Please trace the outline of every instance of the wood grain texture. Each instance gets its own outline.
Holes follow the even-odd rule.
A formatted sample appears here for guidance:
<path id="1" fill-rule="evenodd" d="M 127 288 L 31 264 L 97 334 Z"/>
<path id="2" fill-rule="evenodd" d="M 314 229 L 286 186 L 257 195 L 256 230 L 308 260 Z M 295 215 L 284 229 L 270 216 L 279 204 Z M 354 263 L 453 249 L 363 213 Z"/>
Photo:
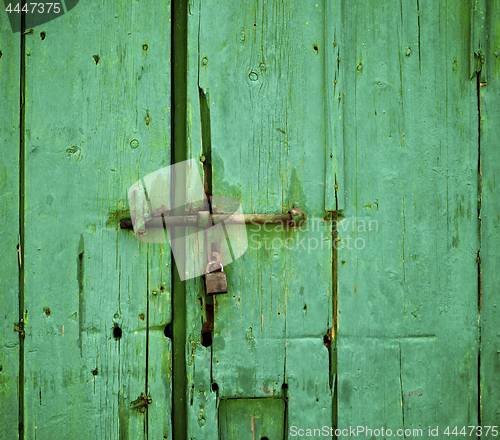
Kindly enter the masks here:
<path id="1" fill-rule="evenodd" d="M 218 398 L 276 397 L 288 395 L 288 417 L 297 424 L 330 424 L 332 415 L 332 392 L 329 382 L 329 353 L 322 340 L 332 325 L 332 223 L 325 220 L 325 182 L 326 132 L 324 72 L 325 63 L 323 2 L 305 5 L 297 2 L 273 3 L 257 1 L 245 4 L 194 3 L 190 8 L 188 79 L 188 156 L 198 158 L 207 148 L 205 133 L 209 134 L 213 195 L 235 197 L 241 201 L 243 213 L 282 213 L 294 206 L 302 208 L 309 218 L 301 230 L 287 230 L 274 226 L 248 226 L 249 249 L 242 257 L 225 267 L 228 280 L 228 294 L 214 298 L 215 324 L 211 349 L 199 346 L 199 330 L 193 331 L 194 341 L 190 354 L 193 365 L 190 392 L 195 400 L 189 426 L 189 436 L 194 438 L 215 410 L 211 402 L 203 422 L 197 416 L 196 399 L 203 397 L 198 403 L 199 407 L 213 399 L 206 383 L 199 382 L 211 364 L 211 379 L 218 385 Z M 201 320 L 203 313 L 193 305 L 191 322 Z M 216 438 L 216 432 L 205 428 L 203 438 Z M 313 366 L 304 360 L 314 358 Z"/>
<path id="2" fill-rule="evenodd" d="M 172 340 L 165 335 L 165 326 L 170 323 L 172 318 L 171 301 L 172 284 L 171 279 L 171 254 L 169 245 L 150 244 L 148 250 L 148 298 L 147 347 L 148 351 L 147 372 L 147 382 L 146 387 L 153 401 L 148 407 L 147 414 L 148 418 L 147 433 L 149 439 L 172 439 Z M 164 149 L 168 151 L 168 143 Z"/>
<path id="3" fill-rule="evenodd" d="M 140 243 L 131 232 L 118 230 L 121 213 L 128 208 L 127 191 L 134 182 L 170 163 L 170 7 L 167 1 L 146 4 L 128 1 L 121 3 L 81 3 L 65 16 L 35 28 L 27 37 L 26 50 L 26 219 L 26 307 L 29 316 L 26 333 L 26 412 L 27 438 L 47 439 L 52 437 L 73 438 L 76 431 L 80 438 L 138 439 L 171 437 L 170 382 L 170 342 L 163 336 L 163 328 L 170 320 L 170 249 L 168 245 Z M 146 413 L 130 406 L 142 393 L 149 394 L 153 402 Z"/>
<path id="4" fill-rule="evenodd" d="M 499 123 L 500 113 L 500 2 L 489 2 L 483 21 L 479 24 L 484 26 L 484 39 L 479 42 L 485 56 L 482 77 L 488 81 L 481 87 L 481 130 L 480 134 L 482 185 L 481 222 L 481 259 L 482 281 L 481 329 L 481 425 L 496 425 L 500 419 L 500 385 L 498 379 L 500 367 L 500 271 L 498 251 L 500 244 L 500 200 L 498 164 L 500 163 L 500 151 L 499 147 L 500 131 Z"/>
<path id="5" fill-rule="evenodd" d="M 19 411 L 19 333 L 14 331 L 14 323 L 19 322 L 19 255 L 17 247 L 19 242 L 20 150 L 20 58 L 21 34 L 13 34 L 6 13 L 1 10 L 0 17 L 0 155 L 0 262 L 0 308 L 2 315 L 0 322 L 0 437 L 7 439 L 18 439 Z"/>
<path id="6" fill-rule="evenodd" d="M 359 423 L 361 413 L 366 426 L 384 426 L 393 430 L 446 424 L 452 426 L 476 425 L 478 420 L 478 395 L 477 256 L 478 244 L 477 196 L 477 167 L 478 159 L 476 82 L 469 77 L 471 3 L 455 1 L 434 2 L 422 1 L 410 3 L 379 2 L 375 7 L 371 2 L 342 3 L 342 54 L 344 92 L 344 135 L 346 204 L 345 219 L 339 223 L 339 266 L 338 367 L 339 429 Z"/>
<path id="7" fill-rule="evenodd" d="M 218 412 L 217 392 L 212 387 L 212 346 L 203 346 L 201 334 L 203 325 L 207 320 L 206 306 L 209 301 L 205 299 L 203 291 L 203 280 L 198 277 L 186 281 L 186 341 L 187 415 L 187 438 L 195 440 L 214 439 L 218 438 L 217 416 Z M 209 146 L 202 143 L 202 130 L 199 83 L 198 78 L 199 66 L 202 61 L 199 55 L 199 38 L 201 5 L 199 0 L 194 0 L 188 3 L 188 16 L 187 25 L 188 29 L 187 52 L 187 79 L 186 152 L 187 158 L 199 159 L 203 153 L 209 152 Z M 191 234 L 195 232 L 195 228 L 186 228 L 186 247 L 194 249 L 198 247 L 200 252 L 206 252 L 205 242 L 199 242 Z M 204 174 L 200 162 L 200 175 Z M 205 124 L 205 133 L 207 128 Z"/>
<path id="8" fill-rule="evenodd" d="M 300 229 L 255 224 L 247 227 L 249 249 L 241 258 L 225 266 L 229 294 L 206 298 L 201 277 L 176 284 L 182 300 L 182 336 L 174 341 L 177 355 L 185 356 L 186 377 L 176 385 L 183 394 L 172 409 L 172 362 L 180 364 L 164 331 L 172 316 L 172 263 L 170 245 L 139 243 L 130 231 L 119 230 L 119 221 L 128 210 L 127 191 L 130 185 L 171 162 L 171 2 L 82 2 L 62 17 L 38 26 L 25 35 L 25 54 L 20 54 L 20 35 L 12 33 L 5 13 L 0 15 L 0 148 L 0 257 L 0 306 L 5 315 L 0 326 L 0 438 L 18 438 L 20 384 L 24 382 L 26 439 L 74 438 L 172 439 L 172 414 L 177 414 L 177 432 L 192 440 L 276 434 L 291 427 L 358 426 L 427 430 L 427 426 L 497 425 L 500 418 L 500 351 L 499 200 L 497 176 L 500 105 L 500 6 L 497 1 L 419 0 L 412 2 L 313 2 L 252 0 L 245 3 L 190 0 L 187 5 L 187 101 L 178 107 L 187 106 L 186 138 L 181 135 L 173 157 L 204 158 L 207 185 L 215 195 L 238 198 L 246 214 L 286 213 L 293 206 L 302 208 L 308 219 Z M 24 213 L 22 259 L 25 269 L 25 376 L 19 378 L 20 336 L 12 329 L 19 318 L 18 236 L 20 214 Z M 331 210 L 345 210 L 338 226 L 338 286 L 334 285 Z M 20 107 L 21 58 L 26 66 L 25 132 L 21 133 Z M 186 227 L 186 247 L 206 253 L 205 245 Z M 208 321 L 212 306 L 214 315 L 213 342 L 202 339 L 203 323 Z M 130 406 L 143 393 L 153 399 L 146 412 Z M 338 320 L 335 315 L 334 291 L 338 296 Z M 275 425 L 276 431 L 259 431 L 265 425 Z M 27 190 L 19 196 L 21 176 Z M 184 31 L 177 21 L 177 42 Z M 23 136 L 26 154 L 19 158 Z"/>
<path id="9" fill-rule="evenodd" d="M 344 156 L 343 103 L 344 94 L 343 87 L 343 63 L 340 55 L 343 51 L 342 26 L 342 1 L 326 1 L 324 10 L 325 28 L 325 44 L 323 45 L 325 54 L 325 99 L 326 121 L 326 134 L 327 138 L 325 159 L 326 163 L 325 202 L 325 209 L 329 211 L 343 211 L 345 206 L 344 163 Z"/>

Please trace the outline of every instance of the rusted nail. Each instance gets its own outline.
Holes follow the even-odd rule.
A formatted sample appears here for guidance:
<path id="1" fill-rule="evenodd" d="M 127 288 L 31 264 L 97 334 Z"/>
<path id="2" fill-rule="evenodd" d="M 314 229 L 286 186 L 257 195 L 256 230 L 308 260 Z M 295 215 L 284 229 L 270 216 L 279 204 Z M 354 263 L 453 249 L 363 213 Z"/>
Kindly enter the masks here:
<path id="1" fill-rule="evenodd" d="M 134 409 L 140 408 L 138 409 L 141 410 L 141 408 L 145 408 L 150 404 L 152 403 L 152 399 L 148 394 L 147 397 L 143 391 L 141 394 L 135 401 L 131 402 L 131 408 Z M 145 411 L 140 411 L 143 412 Z"/>

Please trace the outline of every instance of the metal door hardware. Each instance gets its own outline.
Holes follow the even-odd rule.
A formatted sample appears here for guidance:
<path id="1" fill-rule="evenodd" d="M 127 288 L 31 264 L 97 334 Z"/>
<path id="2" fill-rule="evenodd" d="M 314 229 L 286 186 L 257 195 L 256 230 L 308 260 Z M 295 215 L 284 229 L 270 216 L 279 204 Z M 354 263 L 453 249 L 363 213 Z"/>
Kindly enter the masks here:
<path id="1" fill-rule="evenodd" d="M 240 224 L 244 221 L 245 224 L 285 224 L 290 227 L 298 227 L 305 221 L 305 215 L 300 208 L 293 208 L 284 214 L 247 214 L 231 217 L 234 213 L 229 214 L 221 213 L 212 214 L 207 218 L 207 211 L 199 211 L 197 215 L 152 217 L 146 222 L 146 227 L 151 228 L 159 228 L 179 226 L 198 226 L 202 228 L 206 228 L 207 224 L 212 225 L 224 222 L 227 224 Z M 125 218 L 120 220 L 120 225 L 121 229 L 133 229 L 133 224 L 131 218 Z"/>
<path id="2" fill-rule="evenodd" d="M 206 294 L 211 295 L 218 294 L 227 293 L 227 281 L 226 274 L 223 269 L 223 265 L 220 263 L 211 261 L 207 265 L 205 277 L 205 282 Z M 213 266 L 216 269 L 212 269 Z"/>
<path id="3" fill-rule="evenodd" d="M 227 278 L 223 268 L 222 255 L 218 252 L 212 252 L 211 250 L 213 243 L 208 248 L 208 262 L 206 268 L 204 277 L 205 281 L 205 291 L 207 295 L 227 293 Z"/>

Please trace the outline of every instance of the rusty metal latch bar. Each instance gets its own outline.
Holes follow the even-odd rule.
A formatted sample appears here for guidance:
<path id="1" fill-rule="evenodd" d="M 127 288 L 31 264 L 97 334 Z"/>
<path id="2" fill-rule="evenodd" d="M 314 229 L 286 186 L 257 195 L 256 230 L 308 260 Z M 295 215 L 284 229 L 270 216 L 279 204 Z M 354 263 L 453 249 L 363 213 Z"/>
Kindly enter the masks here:
<path id="1" fill-rule="evenodd" d="M 211 214 L 207 219 L 208 211 L 199 211 L 197 215 L 176 216 L 164 217 L 151 217 L 146 223 L 146 227 L 153 228 L 158 228 L 180 226 L 198 226 L 205 229 L 207 221 L 213 225 L 223 222 L 226 224 L 240 224 L 244 222 L 246 224 L 285 224 L 291 227 L 299 227 L 305 220 L 305 215 L 300 208 L 292 208 L 285 214 L 246 214 L 233 216 L 234 212 L 230 214 L 222 213 Z M 120 219 L 120 225 L 121 229 L 133 229 L 133 224 L 130 218 Z"/>

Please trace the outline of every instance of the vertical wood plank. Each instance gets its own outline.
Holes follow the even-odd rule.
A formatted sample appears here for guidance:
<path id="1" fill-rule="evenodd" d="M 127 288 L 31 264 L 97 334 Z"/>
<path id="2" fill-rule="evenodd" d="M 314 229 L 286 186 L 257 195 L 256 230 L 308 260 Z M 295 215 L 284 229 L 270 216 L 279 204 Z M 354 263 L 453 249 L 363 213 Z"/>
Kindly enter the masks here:
<path id="1" fill-rule="evenodd" d="M 436 423 L 443 424 L 445 420 L 451 420 L 459 426 L 478 423 L 478 352 L 479 346 L 477 292 L 477 251 L 479 247 L 477 209 L 478 180 L 477 99 L 476 82 L 469 79 L 468 60 L 470 49 L 468 26 L 472 19 L 469 2 L 450 1 L 439 4 L 420 0 L 417 7 L 403 4 L 400 56 L 401 72 L 403 149 L 410 150 L 403 163 L 408 164 L 410 180 L 403 179 L 404 206 L 402 257 L 405 286 L 403 322 L 407 337 L 401 341 L 401 375 L 405 426 L 426 429 L 430 407 L 437 407 L 437 392 L 446 396 L 434 417 Z M 423 361 L 427 367 L 426 375 L 415 375 L 415 365 Z M 445 369 L 448 373 L 438 379 L 434 373 Z M 438 207 L 436 212 L 427 211 L 428 206 Z M 423 227 L 428 232 L 419 234 Z M 441 80 L 436 79 L 439 71 Z"/>
<path id="2" fill-rule="evenodd" d="M 480 135 L 482 188 L 481 215 L 481 249 L 480 253 L 482 274 L 481 329 L 481 425 L 497 425 L 500 418 L 500 385 L 498 379 L 500 368 L 500 272 L 498 253 L 500 242 L 500 225 L 499 221 L 500 203 L 499 178 L 498 167 L 500 163 L 500 151 L 498 147 L 500 136 L 500 67 L 500 5 L 498 1 L 488 2 L 484 22 L 486 39 L 480 42 L 485 58 L 484 70 L 487 77 L 487 83 L 481 86 L 481 131 Z"/>
<path id="3" fill-rule="evenodd" d="M 202 345 L 202 334 L 203 322 L 207 321 L 206 306 L 210 301 L 203 293 L 203 280 L 198 277 L 186 281 L 186 332 L 187 336 L 186 343 L 187 387 L 187 433 L 189 439 L 197 440 L 208 439 L 206 440 L 218 439 L 217 418 L 218 390 L 212 387 L 212 359 L 213 347 L 209 345 Z M 186 245 L 192 249 L 196 249 L 196 234 L 186 237 Z M 186 228 L 187 232 L 195 233 L 195 228 Z M 204 243 L 198 243 L 199 248 L 203 253 Z"/>
<path id="4" fill-rule="evenodd" d="M 339 429 L 356 423 L 362 410 L 368 427 L 383 423 L 388 429 L 421 428 L 423 424 L 462 426 L 477 423 L 477 364 L 478 354 L 476 253 L 478 244 L 477 199 L 477 99 L 475 83 L 469 76 L 469 44 L 470 2 L 431 2 L 422 0 L 411 4 L 403 2 L 397 7 L 388 1 L 377 5 L 343 2 L 343 49 L 345 102 L 344 109 L 346 196 L 345 220 L 339 223 L 339 236 L 343 244 L 339 252 L 339 348 L 338 353 Z M 394 389 L 400 385 L 399 404 L 388 406 L 387 389 L 395 400 Z M 351 353 L 358 353 L 357 372 L 353 379 Z M 425 360 L 425 368 L 416 370 L 420 360 Z M 352 404 L 361 399 L 370 405 Z"/>
<path id="5" fill-rule="evenodd" d="M 338 277 L 339 281 L 337 346 L 338 366 L 338 428 L 343 429 L 358 423 L 360 408 L 364 408 L 361 424 L 377 427 L 382 423 L 393 429 L 402 427 L 400 405 L 387 405 L 387 401 L 395 403 L 399 402 L 397 366 L 398 355 L 397 342 L 384 340 L 394 333 L 401 319 L 397 315 L 398 289 L 384 288 L 378 278 L 380 271 L 369 262 L 376 261 L 391 267 L 395 274 L 401 270 L 396 262 L 384 263 L 387 258 L 397 259 L 397 255 L 380 249 L 368 222 L 375 219 L 381 201 L 384 175 L 392 175 L 395 158 L 389 163 L 383 152 L 391 159 L 391 152 L 396 151 L 401 135 L 397 134 L 399 106 L 398 90 L 391 85 L 399 82 L 398 50 L 399 10 L 383 3 L 376 9 L 370 6 L 342 2 L 342 50 L 339 55 L 343 64 L 344 111 L 345 185 L 346 196 L 345 217 L 338 225 Z M 396 196 L 388 193 L 384 217 L 384 237 L 377 238 L 387 246 L 396 246 L 400 238 L 400 210 L 391 202 Z M 358 221 L 364 230 L 364 233 L 358 233 Z M 379 308 L 378 313 L 372 313 L 373 308 Z"/>
<path id="6" fill-rule="evenodd" d="M 327 139 L 326 152 L 325 210 L 330 211 L 338 210 L 342 211 L 345 206 L 344 171 L 344 155 L 343 104 L 343 63 L 341 55 L 343 51 L 342 24 L 342 1 L 326 1 L 324 14 L 325 20 L 325 42 L 324 46 L 325 56 L 325 102 Z"/>
<path id="7" fill-rule="evenodd" d="M 217 389 L 212 389 L 212 345 L 202 346 L 202 334 L 203 322 L 207 321 L 206 307 L 210 300 L 204 296 L 203 279 L 197 277 L 186 281 L 186 325 L 187 405 L 187 438 L 195 440 L 213 440 L 218 439 L 217 417 L 218 411 Z M 204 153 L 208 153 L 205 159 L 205 167 L 210 163 L 210 148 L 209 139 L 205 138 L 203 144 L 202 137 L 202 111 L 200 107 L 206 103 L 201 101 L 199 83 L 199 69 L 202 62 L 199 52 L 200 36 L 200 17 L 202 2 L 198 0 L 188 2 L 188 28 L 187 51 L 187 120 L 187 158 L 199 160 Z M 195 228 L 186 228 L 186 248 L 191 249 L 198 249 L 200 253 L 207 253 L 204 242 L 197 241 Z M 205 118 L 205 134 L 207 134 L 207 122 Z M 187 264 L 192 264 L 189 258 Z"/>
<path id="8" fill-rule="evenodd" d="M 153 287 L 158 288 L 170 277 L 168 245 L 149 249 L 148 243 L 139 243 L 131 232 L 119 230 L 119 219 L 127 214 L 127 189 L 140 178 L 170 164 L 170 3 L 166 1 L 147 4 L 128 1 L 121 3 L 80 3 L 68 15 L 36 27 L 27 37 L 25 58 L 27 63 L 26 150 L 26 307 L 29 316 L 26 334 L 26 406 L 27 438 L 53 438 L 55 431 L 62 438 L 72 438 L 77 431 L 81 438 L 109 438 L 138 439 L 159 434 L 171 438 L 169 403 L 171 346 L 163 340 L 162 328 L 170 318 L 168 282 L 161 300 L 151 298 Z M 152 395 L 151 413 L 130 406 L 142 393 Z"/>
<path id="9" fill-rule="evenodd" d="M 172 294 L 171 269 L 171 247 L 167 244 L 150 244 L 148 250 L 148 334 L 147 390 L 152 399 L 152 403 L 148 407 L 148 438 L 172 439 L 172 342 L 165 334 L 165 328 L 171 321 L 172 316 L 171 303 Z"/>
<path id="10" fill-rule="evenodd" d="M 220 398 L 239 397 L 271 397 L 289 394 L 288 417 L 298 425 L 308 423 L 330 424 L 332 403 L 329 382 L 329 353 L 322 340 L 332 324 L 332 273 L 331 222 L 325 222 L 325 158 L 326 154 L 325 79 L 325 19 L 324 2 L 311 3 L 254 1 L 230 6 L 211 2 L 201 3 L 199 38 L 199 78 L 200 98 L 207 111 L 200 125 L 209 124 L 213 191 L 215 195 L 235 197 L 242 201 L 243 213 L 282 213 L 295 206 L 303 209 L 309 218 L 301 229 L 289 230 L 280 226 L 247 226 L 249 248 L 243 256 L 225 267 L 228 280 L 228 294 L 215 298 L 215 325 L 212 349 L 212 380 L 218 384 Z M 304 356 L 315 356 L 318 368 L 304 368 Z"/>
<path id="11" fill-rule="evenodd" d="M 19 255 L 17 248 L 19 237 L 20 155 L 20 57 L 21 38 L 19 33 L 12 33 L 7 14 L 2 10 L 0 14 L 0 145 L 1 152 L 0 169 L 0 261 L 0 279 L 2 286 L 0 293 L 0 308 L 2 315 L 0 326 L 0 400 L 1 404 L 0 427 L 0 438 L 18 439 L 19 412 L 19 333 L 14 331 L 14 324 L 19 322 Z"/>

